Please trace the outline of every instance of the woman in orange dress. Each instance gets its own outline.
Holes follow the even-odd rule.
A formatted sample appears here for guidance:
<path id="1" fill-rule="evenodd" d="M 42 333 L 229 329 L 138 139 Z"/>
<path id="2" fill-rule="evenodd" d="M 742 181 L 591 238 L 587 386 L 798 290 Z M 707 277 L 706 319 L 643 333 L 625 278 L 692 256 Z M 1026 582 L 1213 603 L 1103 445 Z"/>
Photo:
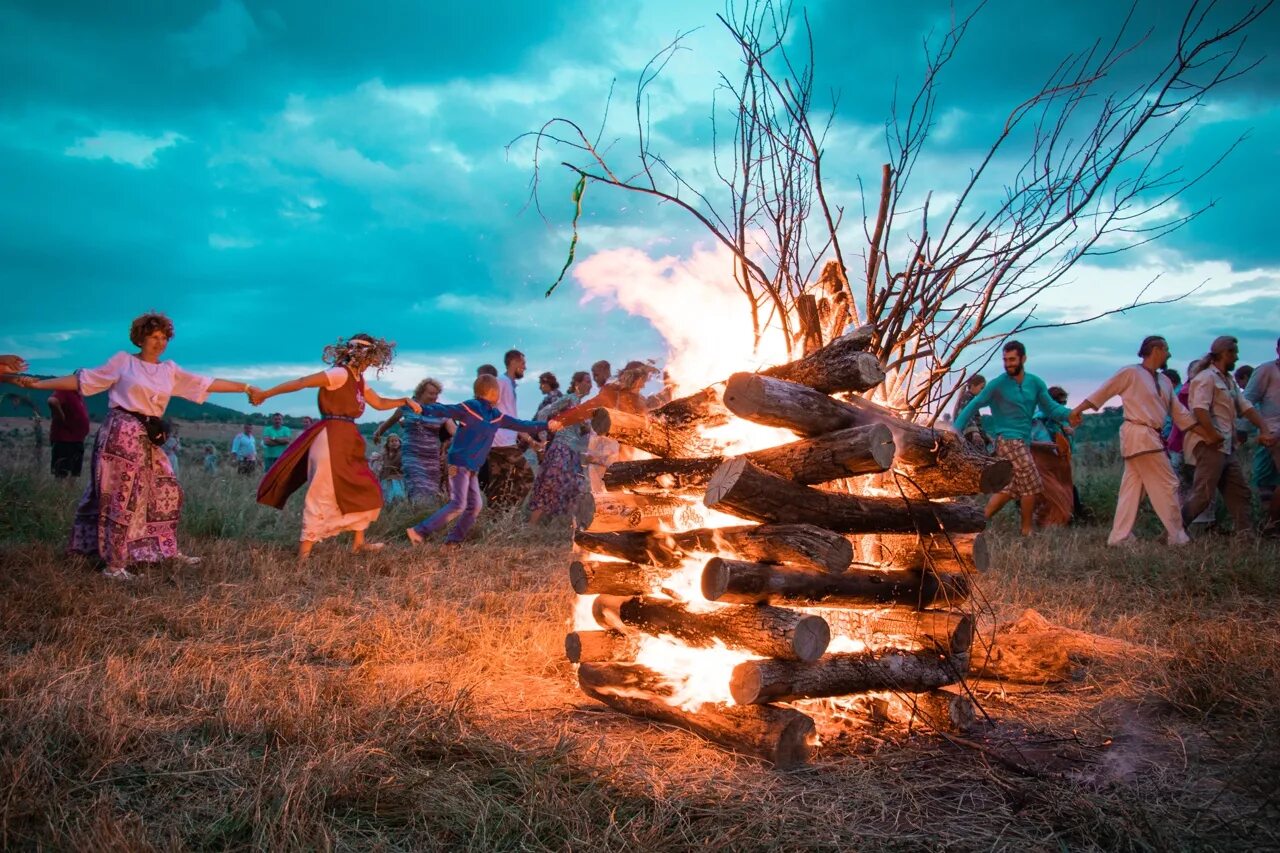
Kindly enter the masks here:
<path id="1" fill-rule="evenodd" d="M 421 406 L 409 398 L 384 399 L 364 383 L 363 373 L 371 368 L 380 372 L 393 360 L 394 344 L 366 334 L 358 334 L 325 348 L 322 359 L 332 367 L 250 395 L 255 406 L 271 397 L 311 387 L 318 388 L 318 403 L 322 418 L 297 437 L 262 479 L 258 492 L 258 502 L 281 509 L 291 494 L 308 483 L 298 554 L 300 561 L 308 558 L 316 542 L 349 530 L 354 534 L 352 553 L 381 548 L 381 543 L 365 542 L 365 530 L 378 516 L 383 503 L 380 483 L 366 461 L 365 443 L 354 421 L 363 414 L 366 404 L 381 411 L 406 406 L 418 413 Z"/>

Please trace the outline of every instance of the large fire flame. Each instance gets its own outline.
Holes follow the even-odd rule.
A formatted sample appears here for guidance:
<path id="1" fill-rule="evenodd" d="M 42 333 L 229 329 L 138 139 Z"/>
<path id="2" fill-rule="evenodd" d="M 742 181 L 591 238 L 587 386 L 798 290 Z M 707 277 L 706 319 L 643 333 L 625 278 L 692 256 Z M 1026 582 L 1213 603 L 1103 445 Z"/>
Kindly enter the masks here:
<path id="1" fill-rule="evenodd" d="M 666 256 L 654 259 L 634 248 L 598 252 L 579 263 L 574 274 L 584 291 L 583 302 L 601 298 L 649 321 L 668 343 L 667 371 L 674 382 L 676 397 L 693 393 L 738 373 L 785 362 L 791 357 L 777 324 L 766 327 L 757 341 L 746 313 L 744 297 L 730 275 L 733 260 L 728 250 L 718 247 L 696 247 L 688 259 Z M 729 689 L 729 677 L 735 665 L 758 656 L 716 644 L 715 648 L 693 648 L 670 636 L 641 637 L 637 662 L 665 675 L 674 691 L 667 701 L 686 710 L 697 710 L 703 703 L 735 704 Z M 704 431 L 704 436 L 724 448 L 725 454 L 739 454 L 795 441 L 795 434 L 733 418 L 729 424 Z M 716 555 L 706 554 L 692 557 L 648 594 L 675 599 L 692 610 L 710 610 L 730 606 L 705 600 L 701 592 L 701 574 L 707 560 Z M 574 607 L 574 630 L 600 630 L 591 612 L 595 596 L 581 596 Z M 746 524 L 742 519 L 702 508 L 707 528 Z M 830 652 L 864 651 L 868 647 L 862 640 L 833 635 Z"/>

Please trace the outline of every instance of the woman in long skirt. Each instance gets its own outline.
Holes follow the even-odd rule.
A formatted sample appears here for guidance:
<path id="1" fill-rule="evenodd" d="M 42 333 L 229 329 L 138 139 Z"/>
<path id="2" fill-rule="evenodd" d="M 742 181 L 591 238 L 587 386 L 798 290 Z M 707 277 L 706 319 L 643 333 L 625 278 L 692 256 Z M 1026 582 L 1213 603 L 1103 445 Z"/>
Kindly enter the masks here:
<path id="1" fill-rule="evenodd" d="M 68 550 L 101 559 L 105 563 L 104 576 L 117 580 L 133 580 L 128 565 L 174 558 L 196 563 L 197 559 L 182 554 L 177 543 L 177 527 L 183 501 L 183 491 L 162 445 L 167 441 L 160 421 L 172 395 L 203 403 L 211 393 L 255 392 L 249 384 L 196 375 L 160 358 L 174 334 L 173 322 L 163 314 L 147 313 L 133 320 L 129 336 L 138 353 L 118 352 L 102 366 L 63 377 L 22 382 L 26 387 L 45 390 L 78 390 L 86 396 L 107 391 L 110 409 L 95 438 L 89 483 L 76 511 Z"/>
<path id="2" fill-rule="evenodd" d="M 366 460 L 364 442 L 354 421 L 362 415 L 366 404 L 381 411 L 404 405 L 420 412 L 419 404 L 407 398 L 384 399 L 365 384 L 363 374 L 369 368 L 380 371 L 390 364 L 394 354 L 394 344 L 366 334 L 358 334 L 324 348 L 323 360 L 333 367 L 251 394 L 251 400 L 255 406 L 274 396 L 307 388 L 318 388 L 318 403 L 322 418 L 296 438 L 262 479 L 258 493 L 258 502 L 281 509 L 292 493 L 307 483 L 298 556 L 301 561 L 308 558 L 315 543 L 348 530 L 354 533 L 352 553 L 381 548 L 381 544 L 365 543 L 365 529 L 378 517 L 382 504 L 381 486 Z"/>
<path id="3" fill-rule="evenodd" d="M 557 431 L 544 452 L 529 500 L 530 522 L 537 523 L 548 517 L 556 517 L 570 512 L 576 499 L 584 487 L 583 460 L 591 433 L 586 424 L 578 423 Z M 574 374 L 569 392 L 541 408 L 535 416 L 535 420 L 546 420 L 579 404 L 591 390 L 592 381 L 589 373 L 581 371 Z"/>
<path id="4" fill-rule="evenodd" d="M 456 424 L 451 419 L 428 416 L 416 413 L 406 405 L 397 409 L 375 432 L 373 438 L 375 444 L 379 443 L 383 434 L 400 422 L 404 432 L 404 443 L 402 452 L 405 480 L 409 501 L 415 505 L 436 500 L 445 495 L 441 487 L 443 447 L 456 432 Z M 426 378 L 419 383 L 414 392 L 414 399 L 421 407 L 438 402 L 443 386 L 434 378 Z"/>

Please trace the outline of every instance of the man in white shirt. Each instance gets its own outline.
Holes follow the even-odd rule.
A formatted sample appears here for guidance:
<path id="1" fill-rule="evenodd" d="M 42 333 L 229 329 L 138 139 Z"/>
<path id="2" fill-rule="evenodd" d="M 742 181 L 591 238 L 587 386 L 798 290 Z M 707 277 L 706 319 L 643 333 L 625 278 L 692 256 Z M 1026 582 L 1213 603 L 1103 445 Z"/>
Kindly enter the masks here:
<path id="1" fill-rule="evenodd" d="M 1232 518 L 1236 534 L 1241 534 L 1250 529 L 1249 509 L 1251 494 L 1244 477 L 1235 442 L 1235 419 L 1244 417 L 1259 428 L 1259 443 L 1270 448 L 1275 441 L 1266 423 L 1241 392 L 1232 375 L 1238 356 L 1238 340 L 1232 336 L 1220 336 L 1213 341 L 1207 359 L 1209 363 L 1190 383 L 1189 406 L 1201 428 L 1198 432 L 1188 434 L 1184 446 L 1185 455 L 1196 463 L 1195 477 L 1183 511 L 1184 524 L 1190 523 L 1210 502 L 1215 489 L 1221 493 Z"/>
<path id="2" fill-rule="evenodd" d="M 504 354 L 505 373 L 499 377 L 499 399 L 496 406 L 502 413 L 513 418 L 518 417 L 517 408 L 517 383 L 524 377 L 527 367 L 525 354 L 513 349 Z M 517 433 L 512 430 L 497 430 L 492 447 L 513 447 L 517 445 Z"/>
<path id="3" fill-rule="evenodd" d="M 1280 434 L 1280 338 L 1276 343 L 1277 359 L 1260 365 L 1255 369 L 1244 391 L 1244 396 L 1256 409 L 1274 435 Z M 1280 488 L 1276 488 L 1275 480 L 1280 469 L 1280 443 L 1271 445 L 1269 452 L 1261 451 L 1254 453 L 1253 480 L 1265 507 L 1269 506 L 1267 526 L 1269 532 L 1280 532 Z"/>
<path id="4" fill-rule="evenodd" d="M 531 487 L 533 480 L 532 470 L 524 456 L 524 449 L 528 444 L 528 437 L 509 430 L 497 430 L 487 464 L 487 477 L 482 484 L 486 497 L 496 506 L 520 504 Z M 527 368 L 526 357 L 522 352 L 513 349 L 504 354 L 505 373 L 498 377 L 499 397 L 497 407 L 502 413 L 511 417 L 517 417 L 517 384 L 524 376 Z"/>
<path id="5" fill-rule="evenodd" d="M 244 423 L 242 433 L 236 435 L 231 446 L 231 451 L 237 465 L 237 470 L 243 474 L 251 473 L 255 470 L 257 453 L 256 442 L 252 433 L 252 424 Z"/>
<path id="6" fill-rule="evenodd" d="M 1149 336 L 1142 341 L 1138 352 L 1141 362 L 1121 369 L 1073 409 L 1070 422 L 1078 427 L 1084 409 L 1100 409 L 1112 397 L 1120 395 L 1125 419 L 1120 428 L 1120 443 L 1124 467 L 1112 529 L 1108 539 L 1109 546 L 1133 541 L 1132 531 L 1144 491 L 1166 530 L 1168 545 L 1183 545 L 1190 541 L 1185 531 L 1178 499 L 1178 481 L 1165 450 L 1161 431 L 1167 416 L 1183 431 L 1198 429 L 1195 417 L 1176 399 L 1172 382 L 1161 371 L 1167 364 L 1170 354 L 1167 342 L 1162 336 Z"/>

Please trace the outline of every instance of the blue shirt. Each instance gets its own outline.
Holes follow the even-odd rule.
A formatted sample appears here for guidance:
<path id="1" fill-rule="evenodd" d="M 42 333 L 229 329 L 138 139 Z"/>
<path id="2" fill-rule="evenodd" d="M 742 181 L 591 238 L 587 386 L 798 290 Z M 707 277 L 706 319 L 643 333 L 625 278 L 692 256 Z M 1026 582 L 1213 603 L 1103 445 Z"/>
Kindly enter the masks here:
<path id="1" fill-rule="evenodd" d="M 1006 372 L 990 380 L 981 392 L 965 405 L 955 420 L 955 429 L 963 434 L 965 426 L 981 407 L 988 406 L 993 415 L 983 423 L 987 432 L 1001 438 L 1025 441 L 1031 441 L 1033 422 L 1037 407 L 1045 414 L 1046 418 L 1063 422 L 1067 421 L 1071 410 L 1049 397 L 1047 386 L 1038 376 L 1024 372 L 1021 384 Z"/>
<path id="2" fill-rule="evenodd" d="M 431 404 L 422 407 L 422 414 L 427 416 L 451 418 L 459 423 L 460 427 L 451 442 L 447 455 L 448 464 L 463 467 L 477 472 L 486 461 L 498 430 L 502 429 L 531 434 L 547 429 L 547 421 L 524 421 L 502 413 L 495 405 L 483 400 L 474 398 L 460 404 Z"/>

